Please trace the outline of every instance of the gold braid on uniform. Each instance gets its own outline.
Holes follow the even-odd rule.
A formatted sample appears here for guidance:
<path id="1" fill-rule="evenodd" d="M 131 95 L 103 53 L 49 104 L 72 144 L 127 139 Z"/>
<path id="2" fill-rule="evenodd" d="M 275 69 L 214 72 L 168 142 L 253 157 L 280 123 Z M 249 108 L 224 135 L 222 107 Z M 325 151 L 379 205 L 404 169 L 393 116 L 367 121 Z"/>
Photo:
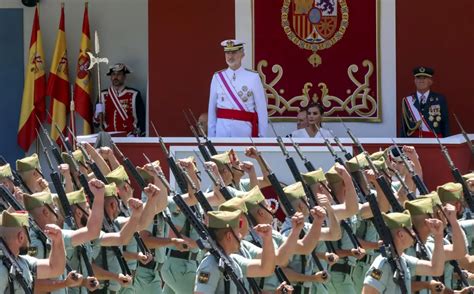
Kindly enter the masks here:
<path id="1" fill-rule="evenodd" d="M 405 124 L 407 128 L 407 136 L 411 136 L 420 126 L 422 122 L 423 121 L 418 121 L 416 122 L 414 127 L 412 129 L 410 126 L 410 120 L 408 116 L 406 108 L 408 107 L 405 102 L 405 99 L 402 99 L 402 109 L 403 119 Z"/>

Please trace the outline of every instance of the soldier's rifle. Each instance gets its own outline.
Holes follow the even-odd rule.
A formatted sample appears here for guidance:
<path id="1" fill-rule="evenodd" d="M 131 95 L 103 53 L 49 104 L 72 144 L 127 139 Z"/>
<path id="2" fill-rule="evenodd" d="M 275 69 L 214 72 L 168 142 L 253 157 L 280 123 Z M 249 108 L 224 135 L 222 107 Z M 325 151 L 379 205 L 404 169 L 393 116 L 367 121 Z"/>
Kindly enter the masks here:
<path id="1" fill-rule="evenodd" d="M 54 169 L 46 147 L 44 145 L 41 138 L 38 133 L 38 138 L 47 162 L 49 167 L 51 171 L 50 176 L 54 186 L 64 213 L 64 218 L 66 223 L 70 229 L 75 230 L 78 228 L 74 220 L 71 207 L 69 202 L 65 191 L 62 185 L 59 173 Z M 87 272 L 90 277 L 95 276 L 84 245 L 79 245 L 78 248 L 80 254 L 85 264 Z"/>
<path id="2" fill-rule="evenodd" d="M 13 181 L 15 186 L 20 187 L 24 191 L 29 194 L 32 194 L 32 191 L 31 191 L 23 180 L 21 176 L 19 175 L 17 171 L 12 168 L 11 169 L 13 176 Z M 0 166 L 6 165 L 8 163 L 2 155 L 0 155 Z"/>
<path id="3" fill-rule="evenodd" d="M 178 164 L 178 167 L 183 174 L 186 179 L 188 183 L 191 187 L 195 194 L 196 198 L 203 209 L 206 213 L 213 210 L 211 206 L 205 197 L 201 190 L 200 190 L 195 186 L 194 182 L 190 177 L 188 173 Z M 143 154 L 148 163 L 151 165 L 155 173 L 159 178 L 162 182 L 165 187 L 169 190 L 171 195 L 175 196 L 176 192 L 170 187 L 169 183 L 164 175 L 162 171 L 157 170 L 153 165 L 148 157 L 144 154 Z M 261 291 L 257 283 L 256 283 L 255 279 L 251 278 L 247 278 L 251 287 L 255 293 L 261 293 Z M 194 217 L 195 215 L 194 211 L 193 213 Z M 191 212 L 193 210 L 190 208 Z"/>
<path id="4" fill-rule="evenodd" d="M 205 131 L 204 131 L 203 127 L 199 121 L 198 121 L 194 115 L 194 114 L 191 109 L 188 109 L 189 112 L 194 122 L 199 134 L 203 137 L 206 145 L 211 155 L 216 155 L 217 153 L 217 152 L 212 142 L 207 136 Z"/>
<path id="5" fill-rule="evenodd" d="M 36 115 L 36 118 L 40 127 L 42 132 L 46 138 L 50 147 L 52 153 L 54 157 L 57 164 L 57 165 L 64 164 L 64 162 L 61 156 L 61 154 L 55 144 L 45 128 L 44 127 L 38 117 Z M 37 133 L 39 139 L 40 137 L 40 136 L 38 132 Z"/>
<path id="6" fill-rule="evenodd" d="M 262 166 L 268 174 L 267 178 L 270 182 L 272 187 L 277 195 L 281 204 L 286 212 L 287 216 L 291 218 L 296 212 L 295 208 L 293 206 L 286 195 L 277 177 L 270 168 L 268 164 L 264 159 L 251 137 L 249 137 L 250 141 L 257 152 L 257 156 L 262 164 Z M 323 272 L 322 277 L 324 280 L 328 278 L 328 274 L 322 265 L 319 259 L 316 255 L 314 251 L 312 251 L 311 256 L 319 270 Z M 305 237 L 305 232 L 302 230 L 300 234 L 300 238 Z"/>
<path id="7" fill-rule="evenodd" d="M 155 134 L 158 138 L 160 146 L 163 152 L 166 156 L 168 165 L 171 170 L 171 171 L 175 178 L 177 184 L 181 192 L 182 193 L 186 193 L 188 188 L 186 182 L 183 175 L 180 173 L 175 160 L 174 158 L 168 150 L 162 138 L 158 133 L 156 128 L 153 122 L 150 122 L 151 125 L 155 133 Z"/>
<path id="8" fill-rule="evenodd" d="M 473 155 L 474 157 L 474 147 L 472 143 L 472 142 L 464 129 L 461 124 L 456 115 L 457 114 L 453 114 L 456 121 L 461 130 L 462 134 L 466 141 L 471 151 L 471 155 Z"/>
<path id="9" fill-rule="evenodd" d="M 452 175 L 455 181 L 460 184 L 462 185 L 464 198 L 471 212 L 474 212 L 474 200 L 471 192 L 470 191 L 466 182 L 457 168 L 454 164 L 451 158 L 447 149 L 441 142 L 437 134 L 436 134 L 433 129 L 432 131 L 436 138 L 442 152 L 451 170 Z"/>
<path id="10" fill-rule="evenodd" d="M 66 150 L 71 150 L 73 149 L 69 141 L 65 137 L 63 133 L 60 129 L 56 123 L 54 123 L 54 127 L 55 127 L 59 135 L 61 141 Z"/>
<path id="11" fill-rule="evenodd" d="M 33 294 L 33 284 L 31 288 L 28 283 L 24 277 L 22 272 L 22 268 L 19 264 L 16 257 L 12 253 L 8 247 L 8 246 L 3 238 L 4 237 L 0 237 L 0 250 L 2 251 L 4 258 L 1 259 L 3 263 L 9 272 L 8 275 L 13 279 L 17 281 L 23 290 L 25 294 Z M 14 289 L 11 290 L 14 291 Z"/>
<path id="12" fill-rule="evenodd" d="M 405 153 L 403 151 L 397 144 L 394 139 L 392 139 L 395 149 L 399 153 L 399 157 L 401 158 L 403 163 L 405 167 L 408 171 L 412 179 L 421 195 L 425 195 L 429 193 L 429 191 L 427 187 L 419 175 L 415 172 L 413 167 Z"/>
<path id="13" fill-rule="evenodd" d="M 334 133 L 332 130 L 329 130 L 333 138 L 333 139 L 338 146 L 341 151 L 343 152 L 346 159 L 347 160 L 348 160 L 352 159 L 353 155 L 350 153 L 349 153 L 340 140 Z M 323 135 L 322 132 L 321 135 Z"/>
<path id="14" fill-rule="evenodd" d="M 203 157 L 206 161 L 210 161 L 211 160 L 211 156 L 210 156 L 208 151 L 206 148 L 205 144 L 201 142 L 200 138 L 195 128 L 191 122 L 190 121 L 185 111 L 183 109 L 183 113 L 185 118 L 192 133 L 196 139 L 198 144 L 198 148 Z"/>

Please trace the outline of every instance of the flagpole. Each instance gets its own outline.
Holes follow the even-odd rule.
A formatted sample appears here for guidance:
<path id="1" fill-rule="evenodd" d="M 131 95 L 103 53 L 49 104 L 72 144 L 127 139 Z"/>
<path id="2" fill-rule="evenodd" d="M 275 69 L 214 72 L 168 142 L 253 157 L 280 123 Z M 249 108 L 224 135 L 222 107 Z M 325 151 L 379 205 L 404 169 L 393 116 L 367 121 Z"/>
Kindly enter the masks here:
<path id="1" fill-rule="evenodd" d="M 74 139 L 76 136 L 75 116 L 75 112 L 74 93 L 74 86 L 75 85 L 71 84 L 71 91 L 70 110 L 70 121 L 71 129 L 73 133 L 73 135 L 71 139 L 72 144 L 71 144 L 73 149 L 75 150 L 76 143 L 74 140 Z"/>

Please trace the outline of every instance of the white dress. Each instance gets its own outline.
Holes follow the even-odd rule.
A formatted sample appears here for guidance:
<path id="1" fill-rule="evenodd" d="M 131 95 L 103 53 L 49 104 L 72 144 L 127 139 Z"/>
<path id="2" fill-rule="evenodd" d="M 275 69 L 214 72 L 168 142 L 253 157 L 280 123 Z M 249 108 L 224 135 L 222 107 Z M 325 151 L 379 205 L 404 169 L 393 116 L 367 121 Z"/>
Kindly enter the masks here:
<path id="1" fill-rule="evenodd" d="M 301 128 L 303 129 L 299 129 L 292 132 L 291 135 L 294 138 L 312 138 L 308 133 L 306 130 L 306 128 Z M 319 132 L 313 137 L 316 138 L 322 138 L 321 132 L 323 134 L 325 138 L 333 137 L 329 130 L 326 129 L 321 127 L 319 130 Z"/>

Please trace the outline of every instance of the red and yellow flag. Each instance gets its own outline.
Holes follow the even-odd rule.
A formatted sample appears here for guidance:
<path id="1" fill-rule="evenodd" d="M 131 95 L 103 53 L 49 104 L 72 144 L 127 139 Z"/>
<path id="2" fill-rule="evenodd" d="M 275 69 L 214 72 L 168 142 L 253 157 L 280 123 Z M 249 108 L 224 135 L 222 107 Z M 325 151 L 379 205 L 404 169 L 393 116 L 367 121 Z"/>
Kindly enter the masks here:
<path id="1" fill-rule="evenodd" d="M 54 125 L 55 123 L 63 133 L 65 131 L 67 122 L 67 115 L 69 111 L 70 104 L 70 95 L 68 75 L 68 62 L 66 44 L 66 38 L 64 20 L 64 8 L 62 5 L 61 10 L 61 17 L 53 55 L 53 59 L 51 64 L 50 73 L 48 81 L 47 94 L 51 99 L 50 105 L 52 118 L 51 136 L 53 140 L 58 141 L 59 137 L 59 133 Z"/>
<path id="2" fill-rule="evenodd" d="M 28 59 L 25 71 L 26 71 L 19 124 L 17 139 L 18 144 L 26 153 L 31 144 L 36 138 L 36 131 L 38 124 L 36 116 L 43 122 L 46 116 L 46 80 L 44 68 L 44 54 L 42 46 L 42 41 L 39 22 L 38 7 L 35 12 L 30 43 Z"/>
<path id="3" fill-rule="evenodd" d="M 85 5 L 83 21 L 82 34 L 80 45 L 80 50 L 78 58 L 76 74 L 76 79 L 74 87 L 74 97 L 75 111 L 84 119 L 83 130 L 83 134 L 86 135 L 91 133 L 91 129 L 93 113 L 91 99 L 92 85 L 91 72 L 86 69 L 89 67 L 90 61 L 87 52 L 91 51 L 89 22 L 88 15 L 88 5 L 86 1 Z"/>

